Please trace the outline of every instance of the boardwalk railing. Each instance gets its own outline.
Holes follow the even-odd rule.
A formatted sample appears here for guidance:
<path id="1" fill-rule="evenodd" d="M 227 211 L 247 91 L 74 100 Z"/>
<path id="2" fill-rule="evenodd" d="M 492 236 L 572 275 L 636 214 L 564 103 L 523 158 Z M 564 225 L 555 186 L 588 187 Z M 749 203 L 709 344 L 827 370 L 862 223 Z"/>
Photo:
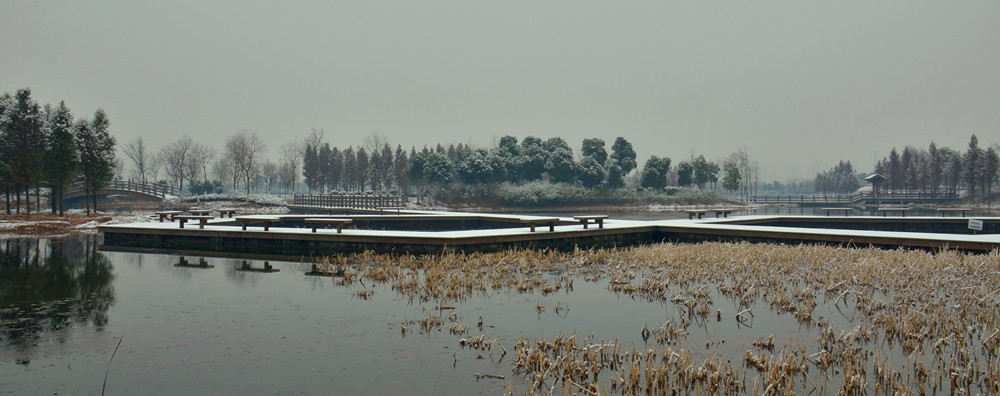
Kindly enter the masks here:
<path id="1" fill-rule="evenodd" d="M 926 202 L 944 202 L 958 200 L 958 194 L 953 192 L 905 191 L 881 191 L 876 198 L 872 191 L 864 191 L 851 194 L 775 194 L 755 195 L 754 199 L 756 203 L 772 203 L 777 204 L 781 203 L 800 204 L 852 204 L 877 201 Z"/>
<path id="2" fill-rule="evenodd" d="M 145 183 L 137 181 L 113 180 L 104 189 L 128 191 L 141 193 L 161 198 L 164 198 L 168 195 L 175 195 L 175 190 L 172 186 L 156 183 Z M 83 183 L 75 183 L 69 190 L 70 192 L 83 191 L 84 187 Z"/>
<path id="3" fill-rule="evenodd" d="M 319 195 L 295 194 L 293 198 L 293 205 L 304 206 L 367 209 L 376 209 L 382 207 L 399 207 L 403 206 L 403 200 L 401 196 L 387 195 Z"/>

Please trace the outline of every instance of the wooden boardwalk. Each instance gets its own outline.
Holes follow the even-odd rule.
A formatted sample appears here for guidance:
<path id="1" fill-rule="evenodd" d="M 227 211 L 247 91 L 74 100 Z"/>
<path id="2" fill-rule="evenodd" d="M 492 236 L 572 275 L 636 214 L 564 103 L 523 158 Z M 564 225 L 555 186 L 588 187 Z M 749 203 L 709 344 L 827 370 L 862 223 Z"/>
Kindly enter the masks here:
<path id="1" fill-rule="evenodd" d="M 497 251 L 511 248 L 571 250 L 577 248 L 607 248 L 663 242 L 742 241 L 776 243 L 817 243 L 854 246 L 874 246 L 891 248 L 948 249 L 982 252 L 993 252 L 1000 248 L 1000 218 L 983 218 L 986 234 L 971 235 L 966 228 L 969 219 L 950 217 L 906 217 L 744 216 L 725 219 L 641 221 L 606 219 L 603 228 L 594 227 L 584 228 L 579 221 L 572 218 L 561 219 L 552 229 L 541 227 L 533 233 L 528 226 L 536 216 L 404 211 L 393 215 L 350 215 L 352 222 L 339 233 L 334 229 L 319 229 L 314 233 L 304 218 L 323 217 L 318 215 L 284 215 L 266 231 L 263 226 L 249 226 L 244 232 L 240 223 L 232 219 L 211 220 L 202 230 L 196 227 L 179 228 L 178 224 L 153 222 L 101 226 L 104 250 L 209 255 L 251 258 L 267 257 L 289 259 L 365 251 L 422 254 L 449 252 Z"/>

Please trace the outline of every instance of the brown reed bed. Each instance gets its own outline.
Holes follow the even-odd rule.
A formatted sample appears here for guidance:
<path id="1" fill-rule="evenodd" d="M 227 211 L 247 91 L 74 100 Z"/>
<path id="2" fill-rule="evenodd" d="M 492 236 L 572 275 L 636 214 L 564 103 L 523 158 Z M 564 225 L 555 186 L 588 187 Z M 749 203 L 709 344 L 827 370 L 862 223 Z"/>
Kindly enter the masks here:
<path id="1" fill-rule="evenodd" d="M 476 374 L 476 378 L 509 380 L 506 393 L 520 395 L 543 394 L 890 394 L 1000 394 L 1000 255 L 971 255 L 950 251 L 934 252 L 846 248 L 829 246 L 707 243 L 694 245 L 661 244 L 616 250 L 579 250 L 572 252 L 513 250 L 503 252 L 422 256 L 381 255 L 370 253 L 325 258 L 318 264 L 341 285 L 356 288 L 359 298 L 373 298 L 371 288 L 379 284 L 409 299 L 412 304 L 428 305 L 425 318 L 401 324 L 402 334 L 446 329 L 460 347 L 510 363 L 510 373 Z M 501 340 L 485 335 L 482 316 L 475 325 L 466 325 L 454 311 L 470 298 L 489 298 L 499 293 L 539 295 L 561 292 L 571 301 L 575 281 L 604 284 L 610 294 L 665 304 L 665 319 L 661 324 L 637 323 L 623 330 L 623 338 L 642 337 L 643 345 L 562 333 L 550 338 L 522 336 Z M 703 349 L 690 341 L 692 331 L 713 322 L 738 327 L 750 324 L 763 313 L 791 315 L 810 336 L 804 339 L 779 333 L 740 345 L 745 354 L 723 354 L 725 340 L 705 340 Z M 547 309 L 540 303 L 530 308 L 541 314 Z M 551 310 L 566 313 L 561 303 Z"/>

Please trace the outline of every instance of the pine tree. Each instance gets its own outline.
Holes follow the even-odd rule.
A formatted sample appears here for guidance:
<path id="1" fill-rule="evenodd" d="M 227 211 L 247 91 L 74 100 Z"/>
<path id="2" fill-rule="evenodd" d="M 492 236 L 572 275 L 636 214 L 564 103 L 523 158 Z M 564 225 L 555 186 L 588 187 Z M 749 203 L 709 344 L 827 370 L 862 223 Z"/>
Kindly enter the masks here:
<path id="1" fill-rule="evenodd" d="M 102 109 L 98 109 L 95 113 L 92 121 L 81 120 L 77 122 L 75 130 L 77 146 L 80 154 L 80 170 L 84 183 L 85 191 L 92 197 L 93 211 L 97 211 L 96 193 L 108 185 L 114 176 L 115 156 L 115 138 L 109 134 L 108 130 L 110 123 L 106 114 Z M 91 208 L 88 204 L 87 215 L 91 214 Z"/>
<path id="2" fill-rule="evenodd" d="M 73 132 L 73 123 L 72 114 L 63 101 L 56 108 L 47 114 L 46 121 L 46 127 L 48 131 L 45 158 L 45 165 L 46 177 L 52 192 L 51 204 L 53 214 L 57 213 L 61 216 L 65 214 L 65 206 L 63 202 L 63 194 L 71 183 L 76 172 L 80 161 L 75 138 Z"/>

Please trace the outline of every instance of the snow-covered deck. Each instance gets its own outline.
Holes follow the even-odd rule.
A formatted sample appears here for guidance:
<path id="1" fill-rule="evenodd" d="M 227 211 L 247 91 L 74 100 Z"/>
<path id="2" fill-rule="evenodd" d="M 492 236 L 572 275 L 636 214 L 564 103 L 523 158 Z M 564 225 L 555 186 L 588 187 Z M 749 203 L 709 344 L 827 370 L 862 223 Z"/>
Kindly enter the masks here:
<path id="1" fill-rule="evenodd" d="M 360 229 L 346 228 L 339 234 L 335 228 L 313 230 L 303 222 L 305 218 L 324 217 L 320 215 L 280 215 L 281 222 L 301 227 L 273 226 L 266 232 L 263 226 L 249 225 L 245 231 L 232 219 L 213 219 L 202 229 L 188 227 L 181 230 L 177 223 L 150 222 L 101 226 L 105 242 L 104 248 L 110 250 L 174 252 L 234 255 L 273 255 L 298 257 L 369 250 L 420 253 L 448 251 L 489 251 L 510 248 L 547 248 L 562 249 L 621 246 L 664 241 L 690 242 L 712 240 L 796 243 L 823 243 L 865 246 L 992 251 L 1000 249 L 1000 234 L 982 234 L 978 235 L 823 228 L 822 224 L 832 222 L 890 223 L 904 221 L 900 218 L 855 216 L 847 219 L 816 216 L 744 216 L 719 219 L 642 221 L 606 219 L 603 229 L 591 226 L 585 230 L 580 222 L 571 218 L 561 218 L 551 231 L 542 226 L 533 232 L 529 230 L 529 220 L 552 219 L 538 216 L 443 212 L 407 212 L 396 215 L 352 215 L 328 216 L 353 218 L 355 224 L 372 221 L 394 224 L 413 222 L 420 224 L 448 221 L 464 224 L 506 223 L 505 228 L 429 231 Z M 906 217 L 905 222 L 960 222 L 968 219 L 930 217 Z M 760 225 L 760 223 L 802 222 L 795 227 Z M 979 219 L 995 224 L 1000 223 L 1000 218 Z"/>

